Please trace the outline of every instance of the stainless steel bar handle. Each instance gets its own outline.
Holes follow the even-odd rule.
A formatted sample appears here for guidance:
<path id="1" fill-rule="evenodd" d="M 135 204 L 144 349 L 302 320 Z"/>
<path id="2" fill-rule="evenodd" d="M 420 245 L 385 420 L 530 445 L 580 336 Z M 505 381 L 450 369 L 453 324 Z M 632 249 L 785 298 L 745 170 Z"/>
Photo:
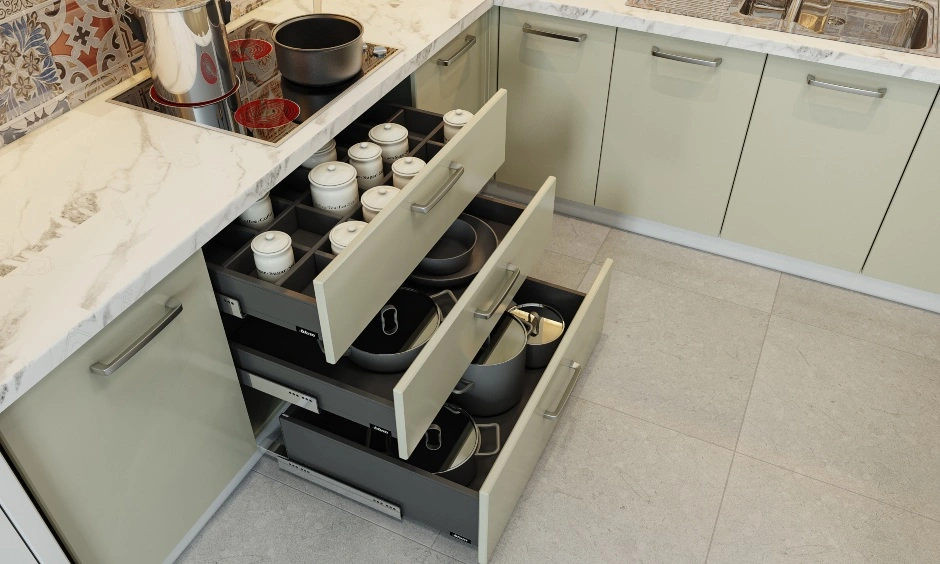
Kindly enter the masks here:
<path id="1" fill-rule="evenodd" d="M 534 28 L 529 24 L 527 23 L 523 25 L 522 29 L 524 33 L 562 40 L 577 43 L 583 43 L 587 38 L 587 34 L 572 35 L 562 34 L 540 29 Z"/>
<path id="2" fill-rule="evenodd" d="M 440 202 L 449 191 L 457 182 L 463 174 L 465 170 L 462 164 L 452 161 L 449 166 L 451 173 L 447 179 L 426 204 L 411 204 L 411 211 L 415 213 L 426 214 L 435 206 Z"/>
<path id="3" fill-rule="evenodd" d="M 512 264 L 506 266 L 506 272 L 512 273 L 504 289 L 502 290 L 498 299 L 494 299 L 489 309 L 485 310 L 477 310 L 473 313 L 476 318 L 488 320 L 492 318 L 498 310 L 500 306 L 508 296 L 521 274 L 520 268 Z"/>
<path id="4" fill-rule="evenodd" d="M 722 58 L 710 59 L 702 59 L 663 51 L 654 45 L 651 50 L 651 55 L 654 57 L 709 67 L 717 67 L 722 63 Z"/>
<path id="5" fill-rule="evenodd" d="M 439 66 L 450 66 L 463 56 L 475 45 L 477 41 L 476 37 L 471 35 L 466 35 L 464 46 L 448 59 L 439 58 L 435 63 Z"/>
<path id="6" fill-rule="evenodd" d="M 884 98 L 887 92 L 887 88 L 881 88 L 874 90 L 859 88 L 846 85 L 817 80 L 813 74 L 807 74 L 807 85 L 814 86 L 826 89 L 876 98 Z"/>
<path id="7" fill-rule="evenodd" d="M 109 376 L 113 374 L 149 343 L 179 315 L 183 309 L 183 305 L 172 299 L 166 303 L 166 312 L 162 318 L 150 328 L 140 337 L 119 355 L 109 363 L 97 362 L 90 367 L 91 372 L 98 375 Z"/>
<path id="8" fill-rule="evenodd" d="M 562 413 L 570 398 L 582 372 L 583 366 L 578 362 L 569 360 L 567 366 L 575 371 L 556 409 L 552 411 L 547 411 L 543 413 L 543 417 L 550 420 L 556 420 Z"/>

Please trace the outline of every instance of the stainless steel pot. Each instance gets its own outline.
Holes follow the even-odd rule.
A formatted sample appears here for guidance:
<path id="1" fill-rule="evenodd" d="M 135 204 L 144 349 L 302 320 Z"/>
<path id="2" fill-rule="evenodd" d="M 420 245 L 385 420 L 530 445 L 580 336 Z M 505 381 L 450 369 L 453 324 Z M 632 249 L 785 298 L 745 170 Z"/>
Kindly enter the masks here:
<path id="1" fill-rule="evenodd" d="M 377 372 L 402 372 L 408 368 L 437 329 L 443 320 L 444 316 L 439 302 L 449 302 L 448 305 L 456 304 L 457 298 L 449 291 L 441 292 L 432 296 L 410 288 L 403 287 L 396 291 L 379 313 L 356 339 L 349 350 L 350 359 L 359 366 Z"/>
<path id="2" fill-rule="evenodd" d="M 288 19 L 273 29 L 274 47 L 279 69 L 283 77 L 293 82 L 307 86 L 326 86 L 344 82 L 354 77 L 362 70 L 363 27 L 357 20 L 337 14 L 311 14 Z"/>
<path id="3" fill-rule="evenodd" d="M 461 219 L 457 219 L 447 230 L 443 236 L 420 262 L 419 268 L 426 273 L 437 275 L 445 275 L 452 274 L 461 270 L 468 264 L 477 239 L 476 231 L 470 224 Z"/>
<path id="4" fill-rule="evenodd" d="M 219 101 L 198 105 L 172 103 L 161 99 L 155 95 L 155 88 L 151 88 L 151 97 L 155 103 L 160 104 L 166 114 L 204 125 L 238 133 L 247 134 L 247 130 L 235 120 L 235 113 L 240 106 L 240 98 L 236 87 L 236 91 Z"/>
<path id="5" fill-rule="evenodd" d="M 514 306 L 508 312 L 528 324 L 530 328 L 527 342 L 526 357 L 526 367 L 531 368 L 543 368 L 548 365 L 558 346 L 565 329 L 565 321 L 561 313 L 551 306 L 535 303 L 527 303 Z"/>
<path id="6" fill-rule="evenodd" d="M 477 473 L 476 457 L 492 456 L 498 454 L 501 448 L 500 428 L 498 423 L 477 424 L 469 413 L 457 406 L 450 404 L 445 404 L 419 444 L 408 460 L 413 465 L 457 483 L 466 485 L 473 481 Z M 495 438 L 495 447 L 487 451 L 483 450 L 483 429 L 493 429 Z M 389 439 L 387 446 L 391 455 L 397 454 L 397 450 L 391 450 L 392 444 Z"/>
<path id="7" fill-rule="evenodd" d="M 526 345 L 530 328 L 522 321 L 514 316 L 506 314 L 501 319 L 474 360 L 465 372 L 458 386 L 453 393 L 452 401 L 465 409 L 472 415 L 488 417 L 506 412 L 519 402 L 523 394 L 525 385 Z"/>
<path id="8" fill-rule="evenodd" d="M 233 92 L 237 84 L 228 46 L 225 27 L 217 0 L 127 0 L 142 25 L 146 38 L 145 55 L 158 97 L 173 103 L 188 104 L 205 104 L 211 101 L 218 101 Z"/>

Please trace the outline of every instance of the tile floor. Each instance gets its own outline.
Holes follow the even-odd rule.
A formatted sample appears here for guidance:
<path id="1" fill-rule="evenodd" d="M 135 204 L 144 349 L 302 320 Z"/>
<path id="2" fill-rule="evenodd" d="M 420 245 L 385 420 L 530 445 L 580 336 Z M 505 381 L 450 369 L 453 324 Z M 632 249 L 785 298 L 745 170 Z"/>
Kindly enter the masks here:
<path id="1" fill-rule="evenodd" d="M 605 329 L 595 353 L 521 500 L 494 556 L 495 563 L 762 563 L 766 562 L 863 563 L 940 563 L 940 316 L 666 243 L 556 215 L 553 238 L 535 275 L 563 285 L 587 289 L 606 257 L 615 261 Z M 273 562 L 435 563 L 476 562 L 476 552 L 416 521 L 398 522 L 281 471 L 271 459 L 264 459 L 183 555 L 181 563 L 257 564 Z"/>

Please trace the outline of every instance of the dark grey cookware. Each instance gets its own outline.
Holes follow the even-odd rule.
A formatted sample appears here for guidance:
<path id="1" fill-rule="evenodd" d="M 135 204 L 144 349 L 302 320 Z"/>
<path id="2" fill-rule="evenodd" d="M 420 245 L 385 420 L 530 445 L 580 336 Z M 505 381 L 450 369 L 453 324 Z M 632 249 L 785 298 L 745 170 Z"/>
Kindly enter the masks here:
<path id="1" fill-rule="evenodd" d="M 359 366 L 377 372 L 401 372 L 408 368 L 437 329 L 444 317 L 439 301 L 446 301 L 451 305 L 456 303 L 457 299 L 450 291 L 441 292 L 432 296 L 410 288 L 403 287 L 396 291 L 386 304 L 357 338 L 349 350 L 350 359 Z"/>
<path id="2" fill-rule="evenodd" d="M 440 239 L 420 262 L 419 268 L 426 273 L 437 275 L 448 275 L 460 271 L 469 263 L 472 252 L 477 240 L 477 234 L 474 228 L 467 222 L 458 218 L 454 222 Z"/>
<path id="3" fill-rule="evenodd" d="M 363 27 L 357 20 L 337 14 L 310 14 L 286 20 L 274 28 L 272 35 L 278 67 L 283 77 L 293 82 L 307 86 L 327 86 L 347 81 L 354 77 L 362 70 Z"/>
<path id="4" fill-rule="evenodd" d="M 493 228 L 483 220 L 468 214 L 462 214 L 458 217 L 473 227 L 477 235 L 477 241 L 470 254 L 470 258 L 466 266 L 457 272 L 447 275 L 437 275 L 426 273 L 419 267 L 409 276 L 408 280 L 424 286 L 444 288 L 457 286 L 468 283 L 480 270 L 498 246 L 499 240 Z"/>
<path id="5" fill-rule="evenodd" d="M 554 308 L 547 305 L 535 303 L 527 303 L 514 306 L 508 312 L 527 323 L 530 327 L 527 343 L 526 358 L 526 367 L 531 368 L 543 368 L 547 366 L 559 345 L 561 337 L 565 329 L 565 321 L 562 315 Z"/>
<path id="6" fill-rule="evenodd" d="M 523 395 L 525 382 L 526 346 L 529 327 L 515 316 L 506 314 L 501 318 L 474 360 L 467 369 L 453 394 L 453 401 L 461 406 L 474 416 L 492 416 L 506 412 L 518 403 Z"/>

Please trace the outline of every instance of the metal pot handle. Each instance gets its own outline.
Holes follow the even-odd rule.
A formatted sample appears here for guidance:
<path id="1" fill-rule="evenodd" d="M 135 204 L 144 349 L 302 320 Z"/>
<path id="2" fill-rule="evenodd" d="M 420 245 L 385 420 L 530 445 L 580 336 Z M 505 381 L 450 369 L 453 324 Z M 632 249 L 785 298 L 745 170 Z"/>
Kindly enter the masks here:
<path id="1" fill-rule="evenodd" d="M 380 314 L 381 327 L 384 334 L 390 336 L 396 334 L 399 327 L 397 309 L 394 305 L 386 305 L 381 309 Z M 388 324 L 386 314 L 392 311 L 391 323 Z"/>
<path id="2" fill-rule="evenodd" d="M 455 388 L 452 392 L 453 395 L 461 395 L 469 391 L 474 386 L 474 382 L 469 381 L 462 378 L 458 383 L 458 388 Z M 461 385 L 464 387 L 459 387 Z"/>
<path id="3" fill-rule="evenodd" d="M 498 423 L 486 423 L 482 424 L 474 424 L 480 434 L 480 441 L 475 456 L 490 456 L 498 454 L 501 450 L 500 427 Z M 482 443 L 482 428 L 493 428 L 495 432 L 496 445 L 494 450 L 490 451 L 481 451 Z"/>
<path id="4" fill-rule="evenodd" d="M 425 434 L 425 447 L 432 452 L 440 449 L 442 445 L 442 431 L 440 426 L 436 424 L 431 424 Z M 432 438 L 432 434 L 436 434 L 436 438 Z"/>
<path id="5" fill-rule="evenodd" d="M 530 328 L 529 335 L 534 337 L 539 335 L 541 323 L 541 316 L 536 312 L 528 312 L 527 318 Z"/>

